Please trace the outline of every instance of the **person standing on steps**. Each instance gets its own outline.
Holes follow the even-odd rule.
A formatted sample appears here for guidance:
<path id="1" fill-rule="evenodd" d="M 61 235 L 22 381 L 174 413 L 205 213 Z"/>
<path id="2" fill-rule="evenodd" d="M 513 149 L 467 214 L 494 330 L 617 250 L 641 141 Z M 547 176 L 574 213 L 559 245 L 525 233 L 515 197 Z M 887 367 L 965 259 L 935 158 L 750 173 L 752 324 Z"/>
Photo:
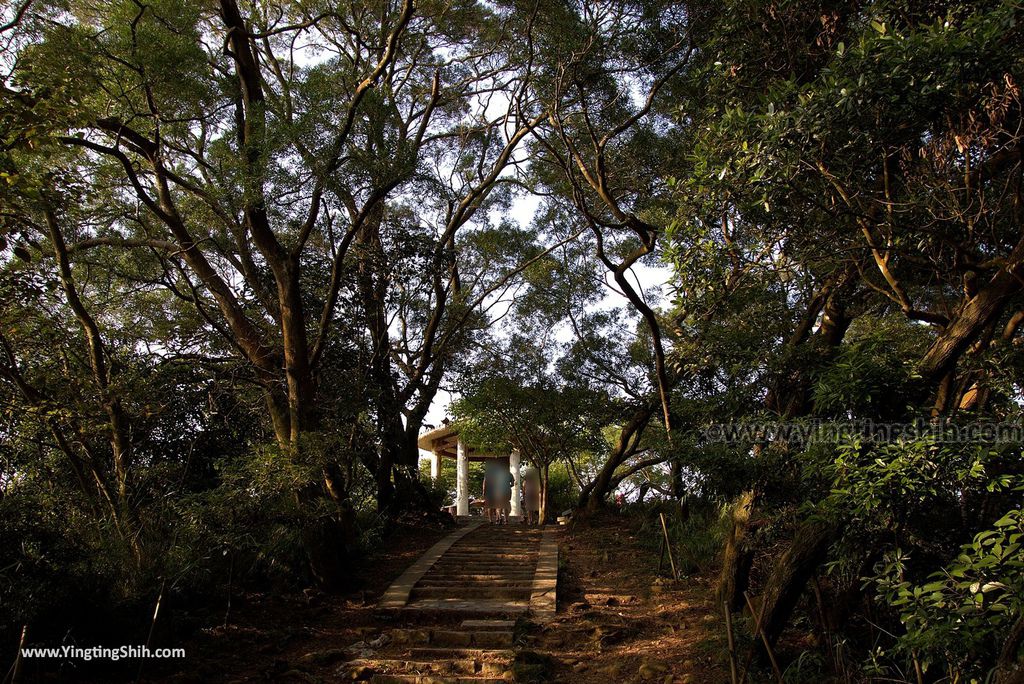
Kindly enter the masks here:
<path id="1" fill-rule="evenodd" d="M 518 496 L 518 492 L 515 489 L 515 478 L 511 471 L 506 471 L 502 480 L 503 486 L 500 493 L 502 497 L 499 503 L 501 504 L 500 512 L 502 520 L 502 524 L 508 524 L 508 517 L 510 513 L 511 503 L 511 499 L 513 495 Z"/>
<path id="2" fill-rule="evenodd" d="M 505 465 L 498 461 L 490 462 L 486 465 L 483 485 L 485 504 L 489 521 L 494 524 L 507 524 L 512 492 L 514 484 L 514 477 Z"/>
<path id="3" fill-rule="evenodd" d="M 522 484 L 525 516 L 526 515 L 526 525 L 535 525 L 539 523 L 540 498 L 540 485 L 539 478 L 535 470 L 531 469 L 523 475 Z"/>
<path id="4" fill-rule="evenodd" d="M 496 518 L 500 518 L 498 511 L 498 492 L 496 474 L 495 469 L 488 463 L 486 467 L 483 482 L 483 490 L 484 506 L 489 523 L 496 524 Z"/>

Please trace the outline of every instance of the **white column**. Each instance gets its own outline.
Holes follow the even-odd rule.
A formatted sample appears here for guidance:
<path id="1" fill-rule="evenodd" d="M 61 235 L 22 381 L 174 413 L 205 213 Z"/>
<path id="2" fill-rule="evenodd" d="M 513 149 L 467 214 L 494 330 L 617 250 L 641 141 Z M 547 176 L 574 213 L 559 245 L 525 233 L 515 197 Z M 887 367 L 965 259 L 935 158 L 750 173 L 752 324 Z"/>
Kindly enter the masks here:
<path id="1" fill-rule="evenodd" d="M 441 456 L 438 452 L 434 451 L 431 456 L 430 461 L 430 469 L 431 479 L 436 482 L 440 475 Z"/>
<path id="2" fill-rule="evenodd" d="M 457 515 L 462 516 L 469 515 L 469 493 L 468 489 L 469 481 L 468 452 L 463 442 L 460 438 L 457 443 L 457 470 L 456 511 Z"/>
<path id="3" fill-rule="evenodd" d="M 520 460 L 520 453 L 518 449 L 513 449 L 509 457 L 510 471 L 514 478 L 514 483 L 511 502 L 511 516 L 519 516 L 522 514 L 521 507 L 521 483 Z"/>

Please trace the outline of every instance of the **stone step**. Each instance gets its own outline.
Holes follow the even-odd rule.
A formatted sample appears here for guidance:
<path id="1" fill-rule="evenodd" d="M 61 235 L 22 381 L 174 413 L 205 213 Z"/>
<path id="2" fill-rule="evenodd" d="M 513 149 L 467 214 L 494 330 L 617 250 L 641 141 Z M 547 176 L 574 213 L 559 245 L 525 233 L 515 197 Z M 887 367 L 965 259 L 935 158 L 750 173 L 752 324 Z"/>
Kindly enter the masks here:
<path id="1" fill-rule="evenodd" d="M 481 598 L 513 600 L 528 600 L 532 592 L 532 584 L 511 587 L 471 585 L 455 586 L 415 586 L 410 595 L 411 600 L 426 599 L 451 599 Z"/>
<path id="2" fill-rule="evenodd" d="M 478 662 L 473 658 L 453 658 L 433 660 L 412 660 L 397 658 L 356 659 L 349 663 L 350 671 L 367 668 L 375 673 L 388 674 L 408 674 L 465 675 L 478 675 Z M 491 663 L 491 669 L 497 664 L 503 673 L 505 668 L 505 663 Z"/>
<path id="3" fill-rule="evenodd" d="M 531 587 L 535 579 L 524 575 L 511 575 L 501 576 L 487 580 L 481 580 L 472 574 L 442 574 L 428 578 L 424 578 L 413 586 L 418 587 L 505 587 L 509 588 L 522 587 Z"/>
<path id="4" fill-rule="evenodd" d="M 536 575 L 534 568 L 526 569 L 516 569 L 485 567 L 475 567 L 463 568 L 447 567 L 434 570 L 424 575 L 421 579 L 428 579 L 449 580 L 465 578 L 472 578 L 482 576 L 490 576 L 489 581 L 529 579 Z"/>
<path id="5" fill-rule="evenodd" d="M 509 649 L 456 648 L 424 647 L 411 648 L 409 654 L 411 658 L 419 660 L 448 659 L 452 658 L 461 659 L 473 659 L 479 662 L 498 663 L 509 665 L 513 662 L 515 655 L 513 651 Z"/>
<path id="6" fill-rule="evenodd" d="M 500 677 L 478 676 L 442 677 L 431 675 L 397 674 L 375 674 L 368 681 L 372 684 L 505 684 L 513 680 L 511 675 Z"/>
<path id="7" fill-rule="evenodd" d="M 536 561 L 519 563 L 478 561 L 477 560 L 458 563 L 447 561 L 440 561 L 429 571 L 424 576 L 439 573 L 445 573 L 458 572 L 462 574 L 500 575 L 511 574 L 521 574 L 534 573 L 536 566 Z"/>
<path id="8" fill-rule="evenodd" d="M 515 627 L 515 621 L 509 620 L 476 619 L 463 620 L 460 626 L 462 629 L 483 630 L 512 631 Z"/>
<path id="9" fill-rule="evenodd" d="M 435 647 L 495 649 L 506 649 L 511 647 L 513 643 L 513 633 L 509 631 L 494 631 L 482 630 L 478 631 L 458 630 L 434 630 L 431 635 L 430 646 Z"/>
<path id="10" fill-rule="evenodd" d="M 514 640 L 514 633 L 509 629 L 466 629 L 456 630 L 434 629 L 411 629 L 397 628 L 389 631 L 390 643 L 397 647 L 403 646 L 422 647 L 430 646 L 438 647 L 468 648 L 473 647 L 483 649 L 506 649 L 512 647 Z"/>
<path id="11" fill-rule="evenodd" d="M 461 551 L 453 547 L 444 557 L 477 558 L 483 558 L 497 560 L 521 560 L 525 558 L 533 558 L 537 557 L 537 553 L 536 549 L 519 551 L 493 550 L 491 552 L 483 551 Z"/>
<path id="12" fill-rule="evenodd" d="M 422 579 L 433 579 L 444 580 L 465 578 L 469 580 L 490 581 L 508 580 L 531 579 L 535 574 L 535 569 L 502 569 L 486 568 L 482 569 L 474 568 L 459 569 L 455 568 L 446 568 L 432 571 L 424 575 Z"/>
<path id="13" fill-rule="evenodd" d="M 438 575 L 425 577 L 413 586 L 420 587 L 432 586 L 437 587 L 464 586 L 527 586 L 532 585 L 533 577 L 524 575 L 511 575 L 495 577 L 487 579 L 481 579 L 476 575 L 461 575 L 453 573 L 452 574 Z"/>
<path id="14" fill-rule="evenodd" d="M 531 573 L 535 571 L 536 563 L 523 563 L 519 564 L 513 563 L 491 563 L 473 561 L 475 562 L 460 563 L 440 562 L 423 576 L 439 573 L 487 574 Z"/>
<path id="15" fill-rule="evenodd" d="M 478 544 L 475 540 L 461 540 L 452 545 L 451 550 L 478 553 L 487 553 L 498 552 L 502 553 L 515 552 L 535 552 L 538 545 L 538 540 L 529 540 L 501 541 L 497 543 Z"/>
<path id="16" fill-rule="evenodd" d="M 458 559 L 446 558 L 437 562 L 427 574 L 440 571 L 449 571 L 454 570 L 466 572 L 473 572 L 489 569 L 496 572 L 519 571 L 533 571 L 536 565 L 536 559 L 531 559 L 527 561 L 514 561 L 500 560 L 494 561 L 480 558 L 466 559 Z"/>
<path id="17" fill-rule="evenodd" d="M 533 560 L 526 562 L 507 562 L 503 561 L 489 562 L 482 560 L 475 560 L 457 563 L 446 561 L 438 561 L 425 575 L 437 573 L 460 572 L 464 574 L 487 574 L 531 573 L 535 571 L 537 562 Z"/>
<path id="18" fill-rule="evenodd" d="M 512 648 L 514 644 L 514 633 L 510 631 L 481 630 L 473 632 L 473 646 L 481 648 L 494 649 Z"/>
<path id="19" fill-rule="evenodd" d="M 476 558 L 480 558 L 510 560 L 520 560 L 524 558 L 533 557 L 537 557 L 537 548 L 533 548 L 520 550 L 512 549 L 491 549 L 490 551 L 482 550 L 465 550 L 454 547 L 445 554 L 445 557 Z"/>

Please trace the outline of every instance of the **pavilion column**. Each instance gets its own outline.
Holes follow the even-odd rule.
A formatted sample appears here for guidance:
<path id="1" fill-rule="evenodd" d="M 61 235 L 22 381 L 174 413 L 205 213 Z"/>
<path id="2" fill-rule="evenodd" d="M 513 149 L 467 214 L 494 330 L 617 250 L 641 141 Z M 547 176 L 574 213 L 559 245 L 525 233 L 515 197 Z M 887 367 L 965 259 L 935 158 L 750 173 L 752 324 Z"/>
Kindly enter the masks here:
<path id="1" fill-rule="evenodd" d="M 521 484 L 520 453 L 518 449 L 513 449 L 510 454 L 509 459 L 510 471 L 514 478 L 514 482 L 511 503 L 511 510 L 510 514 L 513 516 L 522 516 L 521 505 Z"/>
<path id="2" fill-rule="evenodd" d="M 432 481 L 436 482 L 440 476 L 441 458 L 441 454 L 436 451 L 434 451 L 431 456 L 430 461 L 430 473 Z"/>
<path id="3" fill-rule="evenodd" d="M 456 494 L 456 513 L 460 516 L 469 516 L 469 481 L 468 452 L 461 438 L 457 441 L 457 471 Z"/>

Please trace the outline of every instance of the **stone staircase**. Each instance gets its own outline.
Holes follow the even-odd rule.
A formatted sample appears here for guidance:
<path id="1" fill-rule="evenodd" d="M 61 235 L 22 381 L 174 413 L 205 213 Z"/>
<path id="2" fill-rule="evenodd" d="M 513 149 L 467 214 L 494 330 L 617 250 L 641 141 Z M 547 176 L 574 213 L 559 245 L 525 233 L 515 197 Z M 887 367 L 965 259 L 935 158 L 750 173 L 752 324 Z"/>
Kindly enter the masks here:
<path id="1" fill-rule="evenodd" d="M 449 535 L 422 556 L 387 590 L 378 607 L 383 616 L 396 621 L 397 625 L 370 643 L 361 642 L 350 649 L 356 657 L 341 668 L 350 680 L 367 680 L 381 684 L 491 684 L 516 681 L 516 646 L 527 624 L 523 617 L 544 620 L 554 613 L 557 572 L 556 529 L 539 530 L 518 525 L 496 526 L 473 521 Z"/>
<path id="2" fill-rule="evenodd" d="M 468 617 L 481 616 L 504 617 L 521 615 L 529 610 L 537 564 L 541 531 L 516 525 L 496 526 L 485 524 L 479 526 L 454 543 L 414 585 L 404 609 L 405 613 L 432 613 L 438 611 L 454 612 Z"/>
<path id="3" fill-rule="evenodd" d="M 514 681 L 515 641 L 515 622 L 511 620 L 465 620 L 456 628 L 444 625 L 395 628 L 385 632 L 385 645 L 381 650 L 350 661 L 347 666 L 348 677 L 353 680 L 368 680 L 377 684 L 496 684 Z"/>

